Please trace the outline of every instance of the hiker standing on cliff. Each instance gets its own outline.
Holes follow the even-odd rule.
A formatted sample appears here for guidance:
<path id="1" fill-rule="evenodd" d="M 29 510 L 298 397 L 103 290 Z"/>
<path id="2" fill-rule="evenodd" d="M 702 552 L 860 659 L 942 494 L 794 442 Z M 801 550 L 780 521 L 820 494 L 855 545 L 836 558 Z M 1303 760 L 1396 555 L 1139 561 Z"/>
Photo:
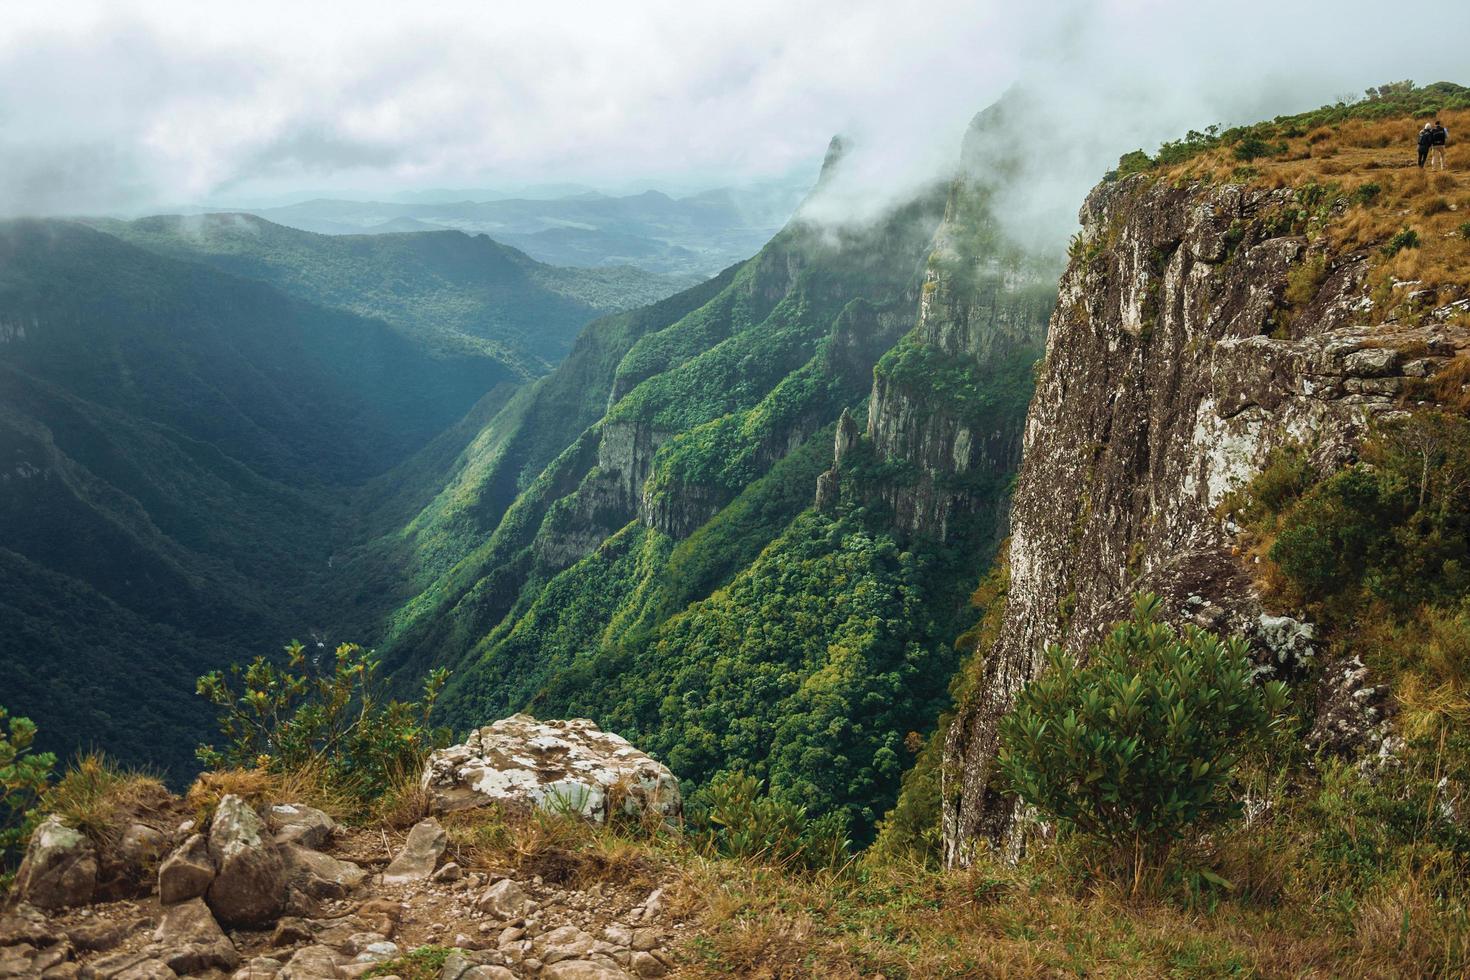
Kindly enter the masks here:
<path id="1" fill-rule="evenodd" d="M 1442 125 L 1440 121 L 1436 119 L 1430 132 L 1429 168 L 1433 169 L 1437 166 L 1440 171 L 1445 169 L 1444 151 L 1448 141 L 1448 129 Z"/>
<path id="2" fill-rule="evenodd" d="M 1433 122 L 1426 121 L 1418 134 L 1418 165 L 1422 170 L 1425 166 L 1432 142 Z"/>

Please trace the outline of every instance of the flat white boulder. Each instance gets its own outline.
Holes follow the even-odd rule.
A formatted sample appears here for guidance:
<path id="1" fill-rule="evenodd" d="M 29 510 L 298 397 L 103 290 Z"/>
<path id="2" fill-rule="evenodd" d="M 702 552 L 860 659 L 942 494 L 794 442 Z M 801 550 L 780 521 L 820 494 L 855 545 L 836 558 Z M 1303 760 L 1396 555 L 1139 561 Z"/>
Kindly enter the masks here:
<path id="1" fill-rule="evenodd" d="M 439 813 L 497 803 L 578 814 L 599 824 L 618 812 L 637 817 L 656 815 L 671 823 L 682 817 L 682 802 L 678 782 L 668 768 L 614 733 L 604 732 L 590 720 L 539 721 L 522 713 L 473 731 L 464 743 L 439 750 L 428 758 L 421 784 L 430 795 L 431 811 Z"/>

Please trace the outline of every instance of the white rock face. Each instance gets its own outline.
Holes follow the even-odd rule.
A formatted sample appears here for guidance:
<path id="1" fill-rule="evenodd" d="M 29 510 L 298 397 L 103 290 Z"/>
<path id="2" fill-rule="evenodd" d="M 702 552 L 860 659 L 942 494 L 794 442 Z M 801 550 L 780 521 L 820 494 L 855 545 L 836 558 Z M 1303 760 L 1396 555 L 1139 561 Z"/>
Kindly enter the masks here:
<path id="1" fill-rule="evenodd" d="M 669 769 L 616 734 L 605 732 L 588 719 L 543 722 L 519 713 L 472 732 L 465 743 L 434 752 L 426 766 L 421 785 L 431 794 L 433 811 L 444 812 L 497 802 L 579 814 L 598 823 L 617 812 L 633 815 L 656 814 L 668 821 L 679 820 L 683 811 L 678 782 Z"/>

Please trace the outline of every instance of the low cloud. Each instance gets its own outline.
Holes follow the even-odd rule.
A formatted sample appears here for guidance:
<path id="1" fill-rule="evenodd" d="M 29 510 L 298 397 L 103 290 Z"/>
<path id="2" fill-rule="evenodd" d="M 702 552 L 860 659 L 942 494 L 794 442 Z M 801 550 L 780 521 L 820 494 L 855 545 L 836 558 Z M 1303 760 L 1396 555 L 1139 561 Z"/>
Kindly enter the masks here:
<path id="1" fill-rule="evenodd" d="M 1224 6 L 1133 0 L 1018 5 L 1005 0 L 900 5 L 874 0 L 749 0 L 736 6 L 639 0 L 621 4 L 346 3 L 43 2 L 9 0 L 0 32 L 0 214 L 138 212 L 195 203 L 226 204 L 307 190 L 356 196 L 435 187 L 491 187 L 540 182 L 688 187 L 814 171 L 829 135 L 843 131 L 853 145 L 820 208 L 833 220 L 860 219 L 955 164 L 961 134 L 972 115 L 1018 82 L 1034 98 L 1034 113 L 1013 134 L 1032 166 L 1015 220 L 1050 240 L 1073 220 L 1081 194 L 1120 154 L 1214 122 L 1238 122 L 1310 107 L 1394 78 L 1451 79 L 1465 68 L 1455 40 L 1470 31 L 1470 6 L 1456 0 L 1421 3 L 1414 18 L 1385 18 L 1381 3 L 1247 1 Z"/>

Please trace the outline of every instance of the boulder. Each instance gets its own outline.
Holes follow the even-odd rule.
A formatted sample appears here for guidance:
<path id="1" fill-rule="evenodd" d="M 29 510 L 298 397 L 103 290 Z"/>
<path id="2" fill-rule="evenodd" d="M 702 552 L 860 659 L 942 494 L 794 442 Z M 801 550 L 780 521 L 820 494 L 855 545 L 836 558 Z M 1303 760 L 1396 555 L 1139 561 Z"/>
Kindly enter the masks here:
<path id="1" fill-rule="evenodd" d="M 272 921 L 281 911 L 286 894 L 286 874 L 284 861 L 275 842 L 267 836 L 265 824 L 252 807 L 237 795 L 231 794 L 220 800 L 211 822 L 208 849 L 218 871 L 207 892 L 208 904 L 221 921 L 228 925 L 258 925 Z"/>
<path id="2" fill-rule="evenodd" d="M 288 882 L 312 898 L 323 900 L 334 900 L 343 898 L 367 878 L 367 872 L 354 863 L 337 859 L 318 851 L 289 843 L 282 846 Z"/>
<path id="3" fill-rule="evenodd" d="M 320 849 L 328 844 L 336 827 L 335 822 L 323 811 L 300 804 L 280 804 L 272 806 L 267 816 L 276 840 L 279 844 L 293 843 L 311 849 Z"/>
<path id="4" fill-rule="evenodd" d="M 14 893 L 20 900 L 42 908 L 53 909 L 85 904 L 92 900 L 96 888 L 98 867 L 96 849 L 89 839 L 79 831 L 64 824 L 58 816 L 52 815 L 42 822 L 33 833 L 14 883 Z"/>
<path id="5" fill-rule="evenodd" d="M 615 734 L 604 731 L 587 719 L 541 722 L 521 713 L 472 732 L 465 743 L 433 752 L 426 765 L 421 783 L 430 796 L 431 811 L 439 813 L 496 803 L 527 809 L 534 807 L 578 814 L 600 823 L 617 811 L 634 816 L 656 815 L 667 821 L 677 821 L 683 813 L 678 782 L 669 769 Z"/>
<path id="6" fill-rule="evenodd" d="M 199 834 L 194 834 L 170 855 L 159 868 L 158 881 L 160 903 L 167 905 L 193 898 L 204 896 L 216 875 L 215 865 L 205 838 Z"/>
<path id="7" fill-rule="evenodd" d="M 203 899 L 193 898 L 165 907 L 162 920 L 154 933 L 155 957 L 177 973 L 186 975 L 211 969 L 232 970 L 239 964 L 240 956 L 231 941 L 226 937 Z"/>
<path id="8" fill-rule="evenodd" d="M 399 884 L 427 879 L 433 872 L 448 843 L 447 835 L 437 820 L 430 818 L 417 823 L 410 832 L 404 846 L 383 874 L 384 884 Z"/>

